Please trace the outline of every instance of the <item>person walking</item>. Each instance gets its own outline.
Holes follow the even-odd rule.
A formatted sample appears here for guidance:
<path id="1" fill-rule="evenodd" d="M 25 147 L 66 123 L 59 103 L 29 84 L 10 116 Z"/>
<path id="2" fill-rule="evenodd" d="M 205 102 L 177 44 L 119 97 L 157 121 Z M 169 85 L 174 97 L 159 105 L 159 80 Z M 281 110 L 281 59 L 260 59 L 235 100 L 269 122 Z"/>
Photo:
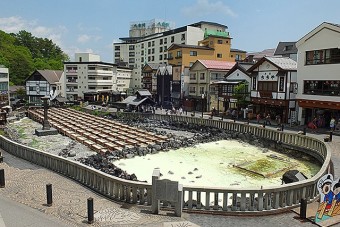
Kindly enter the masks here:
<path id="1" fill-rule="evenodd" d="M 265 124 L 268 125 L 268 124 L 271 125 L 271 120 L 270 122 L 271 118 L 270 114 L 267 114 L 266 118 L 265 119 Z"/>
<path id="2" fill-rule="evenodd" d="M 330 127 L 331 131 L 334 131 L 335 129 L 336 122 L 334 117 L 332 117 L 330 121 Z"/>
<path id="3" fill-rule="evenodd" d="M 257 113 L 256 117 L 258 125 L 260 122 L 261 118 L 261 114 L 259 113 Z"/>

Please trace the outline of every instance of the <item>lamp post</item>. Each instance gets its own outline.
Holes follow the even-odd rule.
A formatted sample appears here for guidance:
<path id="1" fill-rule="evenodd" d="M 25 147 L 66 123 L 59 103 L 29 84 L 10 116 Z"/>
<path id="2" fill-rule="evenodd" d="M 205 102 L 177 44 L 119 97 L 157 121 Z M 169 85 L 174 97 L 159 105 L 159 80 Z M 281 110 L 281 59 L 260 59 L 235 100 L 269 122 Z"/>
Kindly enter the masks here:
<path id="1" fill-rule="evenodd" d="M 203 117 L 203 109 L 204 111 L 203 105 L 204 97 L 205 97 L 204 93 L 202 94 L 201 95 L 202 100 L 201 98 L 202 102 L 202 119 Z"/>

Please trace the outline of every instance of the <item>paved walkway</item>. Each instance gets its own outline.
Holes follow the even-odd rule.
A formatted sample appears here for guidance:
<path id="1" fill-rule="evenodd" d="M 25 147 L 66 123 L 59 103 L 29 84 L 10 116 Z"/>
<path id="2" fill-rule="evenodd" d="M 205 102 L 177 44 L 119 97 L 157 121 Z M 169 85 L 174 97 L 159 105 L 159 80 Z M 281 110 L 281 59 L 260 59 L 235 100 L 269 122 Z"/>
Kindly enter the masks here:
<path id="1" fill-rule="evenodd" d="M 72 180 L 58 174 L 15 157 L 3 151 L 5 163 L 0 163 L 0 168 L 5 169 L 6 179 L 6 188 L 0 188 L 0 198 L 17 202 L 39 211 L 47 216 L 46 221 L 53 218 L 48 226 L 55 226 L 56 221 L 60 220 L 66 226 L 87 226 L 87 211 L 86 206 L 87 198 L 91 197 L 94 198 L 95 219 L 93 226 L 114 226 L 125 227 L 129 226 L 133 227 L 137 226 L 158 227 L 164 226 L 179 227 L 212 226 L 216 227 L 223 226 L 312 226 L 314 224 L 307 222 L 303 223 L 296 219 L 297 215 L 291 212 L 275 215 L 257 217 L 253 216 L 248 217 L 224 216 L 219 216 L 183 213 L 183 218 L 175 217 L 171 214 L 163 212 L 159 215 L 151 215 L 148 207 L 124 204 L 111 201 L 101 196 Z M 340 136 L 333 136 L 333 142 L 327 143 L 333 150 L 332 154 L 332 158 L 335 168 L 335 176 L 340 177 Z M 52 183 L 53 187 L 53 206 L 49 207 L 45 206 L 46 200 L 45 188 L 47 183 Z M 4 212 L 0 207 L 0 227 L 3 221 L 9 227 L 19 225 L 13 225 L 8 212 Z M 309 135 L 323 140 L 326 134 L 308 134 Z M 301 128 L 287 128 L 284 130 L 295 133 Z M 21 216 L 21 211 L 18 211 L 18 216 Z"/>

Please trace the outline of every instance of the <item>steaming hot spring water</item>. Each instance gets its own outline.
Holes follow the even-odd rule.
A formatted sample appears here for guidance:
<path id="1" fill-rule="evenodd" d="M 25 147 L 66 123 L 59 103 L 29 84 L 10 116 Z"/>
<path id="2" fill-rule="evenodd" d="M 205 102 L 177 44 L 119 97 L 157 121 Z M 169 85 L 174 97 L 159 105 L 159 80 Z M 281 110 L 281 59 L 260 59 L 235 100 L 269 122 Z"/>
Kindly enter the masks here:
<path id="1" fill-rule="evenodd" d="M 320 168 L 320 163 L 311 157 L 303 154 L 297 159 L 290 155 L 277 152 L 265 148 L 261 148 L 235 140 L 222 140 L 219 141 L 195 145 L 194 147 L 183 148 L 155 154 L 149 154 L 145 156 L 139 156 L 129 159 L 123 159 L 112 162 L 117 166 L 126 171 L 130 174 L 135 173 L 139 181 L 143 181 L 152 182 L 152 173 L 155 168 L 159 168 L 161 173 L 161 179 L 167 179 L 177 181 L 185 186 L 202 186 L 219 187 L 250 188 L 254 189 L 264 187 L 282 185 L 282 176 L 287 170 L 296 169 L 303 173 L 306 177 L 310 178 L 316 174 Z"/>

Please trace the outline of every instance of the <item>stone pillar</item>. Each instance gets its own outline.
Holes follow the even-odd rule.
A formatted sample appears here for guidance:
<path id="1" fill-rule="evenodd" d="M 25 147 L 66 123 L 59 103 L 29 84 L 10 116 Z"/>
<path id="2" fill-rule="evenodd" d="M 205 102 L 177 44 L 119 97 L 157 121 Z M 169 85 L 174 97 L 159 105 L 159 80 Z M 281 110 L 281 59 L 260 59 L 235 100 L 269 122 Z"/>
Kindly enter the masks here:
<path id="1" fill-rule="evenodd" d="M 43 130 L 49 130 L 50 128 L 50 126 L 48 120 L 48 114 L 47 116 L 48 110 L 48 105 L 47 100 L 50 98 L 46 96 L 43 97 L 41 97 L 41 100 L 43 100 L 44 114 L 43 126 Z"/>
<path id="2" fill-rule="evenodd" d="M 159 178 L 160 180 L 160 170 L 158 169 L 154 169 L 152 177 L 152 201 L 151 210 L 153 214 L 158 214 L 160 209 L 160 202 L 157 198 L 156 190 L 157 190 L 156 182 Z"/>
<path id="3" fill-rule="evenodd" d="M 184 185 L 180 184 L 178 186 L 178 193 L 177 202 L 175 204 L 175 215 L 178 217 L 182 217 L 183 201 L 183 186 Z"/>

